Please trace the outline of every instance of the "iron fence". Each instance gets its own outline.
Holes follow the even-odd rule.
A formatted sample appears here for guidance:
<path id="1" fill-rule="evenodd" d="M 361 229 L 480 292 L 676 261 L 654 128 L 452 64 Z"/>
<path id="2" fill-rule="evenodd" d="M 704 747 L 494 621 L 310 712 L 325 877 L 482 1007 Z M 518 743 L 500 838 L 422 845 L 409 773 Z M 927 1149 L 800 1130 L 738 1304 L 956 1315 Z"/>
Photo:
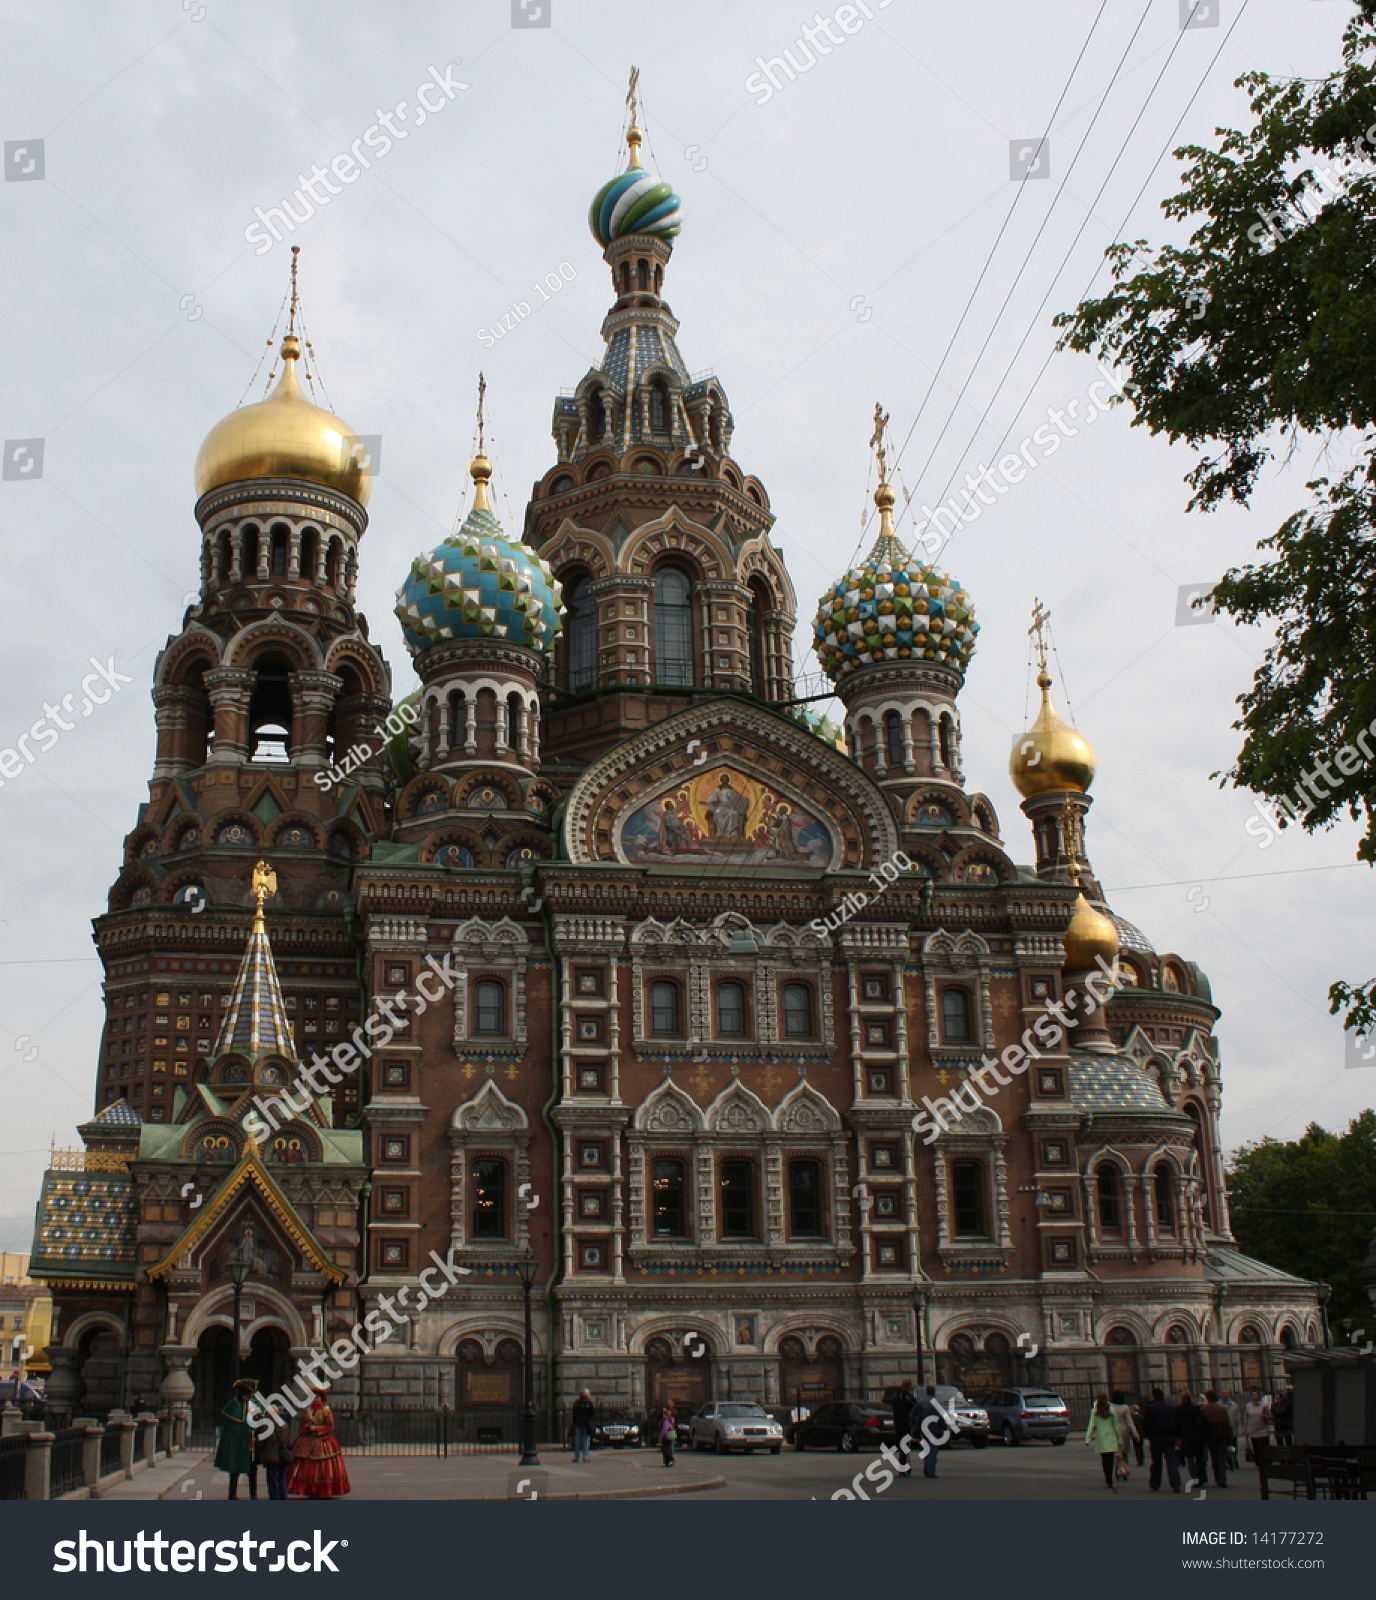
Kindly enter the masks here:
<path id="1" fill-rule="evenodd" d="M 84 1428 L 70 1427 L 57 1432 L 51 1447 L 49 1499 L 56 1499 L 81 1487 L 83 1483 L 83 1453 L 86 1433 Z"/>
<path id="2" fill-rule="evenodd" d="M 23 1500 L 25 1489 L 27 1449 L 27 1435 L 17 1434 L 0 1440 L 0 1500 Z"/>
<path id="3" fill-rule="evenodd" d="M 122 1469 L 122 1454 L 121 1450 L 123 1430 L 110 1427 L 107 1420 L 106 1430 L 100 1442 L 99 1474 L 101 1478 Z"/>

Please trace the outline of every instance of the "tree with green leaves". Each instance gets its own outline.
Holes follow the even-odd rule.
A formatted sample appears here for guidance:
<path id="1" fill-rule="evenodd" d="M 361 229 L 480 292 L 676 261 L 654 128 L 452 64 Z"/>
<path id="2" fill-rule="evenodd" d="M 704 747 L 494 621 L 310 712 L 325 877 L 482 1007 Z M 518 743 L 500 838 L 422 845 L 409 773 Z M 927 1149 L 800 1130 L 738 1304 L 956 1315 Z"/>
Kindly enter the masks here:
<path id="1" fill-rule="evenodd" d="M 1312 1123 L 1300 1139 L 1284 1143 L 1269 1138 L 1239 1148 L 1226 1167 L 1226 1182 L 1234 1234 L 1244 1252 L 1296 1275 L 1333 1286 L 1327 1315 L 1340 1340 L 1343 1318 L 1376 1339 L 1376 1316 L 1360 1272 L 1376 1220 L 1376 1112 L 1368 1110 L 1353 1120 L 1344 1134 L 1333 1134 Z"/>
<path id="2" fill-rule="evenodd" d="M 1335 771 L 1337 752 L 1376 750 L 1376 50 L 1376 0 L 1365 0 L 1343 34 L 1342 68 L 1317 81 L 1281 79 L 1256 71 L 1237 81 L 1249 92 L 1252 120 L 1245 130 L 1219 129 L 1215 147 L 1187 146 L 1175 153 L 1183 164 L 1183 187 L 1162 205 L 1166 217 L 1193 228 L 1186 243 L 1119 242 L 1108 250 L 1115 287 L 1057 319 L 1064 346 L 1105 357 L 1125 371 L 1123 402 L 1134 408 L 1133 424 L 1196 449 L 1187 509 L 1207 511 L 1229 500 L 1247 506 L 1266 464 L 1307 448 L 1325 448 L 1344 470 L 1308 483 L 1306 500 L 1259 548 L 1269 559 L 1229 571 L 1212 593 L 1215 606 L 1244 622 L 1270 624 L 1275 633 L 1249 690 L 1240 696 L 1242 745 L 1233 767 L 1219 776 L 1281 807 L 1276 821 L 1314 832 L 1347 815 L 1365 824 L 1357 858 L 1376 863 L 1376 762 L 1347 756 Z M 1346 1006 L 1345 1026 L 1376 1033 L 1376 979 L 1335 981 L 1329 992 L 1331 1011 Z"/>

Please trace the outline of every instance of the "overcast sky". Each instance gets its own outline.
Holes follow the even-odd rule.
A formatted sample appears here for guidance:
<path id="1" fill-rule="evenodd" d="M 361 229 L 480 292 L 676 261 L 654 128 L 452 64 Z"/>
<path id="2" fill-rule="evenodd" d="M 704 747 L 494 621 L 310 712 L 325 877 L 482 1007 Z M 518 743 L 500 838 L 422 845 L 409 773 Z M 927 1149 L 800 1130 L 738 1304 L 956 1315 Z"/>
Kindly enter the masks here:
<path id="1" fill-rule="evenodd" d="M 530 484 L 552 464 L 551 404 L 599 360 L 609 281 L 585 220 L 592 193 L 617 170 L 627 69 L 640 66 L 650 163 L 682 192 L 685 223 L 665 281 L 689 370 L 715 369 L 733 402 L 736 458 L 767 484 L 801 606 L 796 668 L 813 673 L 809 624 L 818 596 L 846 567 L 862 528 L 873 404 L 883 399 L 914 500 L 935 502 L 961 474 L 1087 394 L 1097 375 L 1089 358 L 1054 354 L 1050 316 L 1078 303 L 1115 236 L 1167 236 L 1156 205 L 1175 185 L 1169 149 L 1243 116 L 1242 72 L 1320 75 L 1337 62 L 1344 0 L 1207 0 L 1203 27 L 1180 31 L 1178 0 L 1108 1 L 1094 33 L 1095 0 L 957 6 L 910 0 L 809 13 L 794 3 L 658 5 L 611 0 L 470 0 L 403 5 L 183 0 L 0 6 L 6 168 L 0 210 L 7 344 L 0 370 L 0 436 L 44 440 L 41 468 L 0 483 L 5 582 L 0 590 L 0 743 L 10 744 L 101 661 L 135 678 L 0 788 L 4 901 L 0 908 L 0 1248 L 26 1249 L 46 1147 L 89 1114 L 103 1008 L 88 920 L 102 910 L 153 762 L 150 670 L 198 577 L 192 465 L 203 434 L 245 394 L 281 304 L 292 242 L 300 242 L 305 313 L 330 401 L 357 432 L 383 439 L 358 587 L 401 694 L 415 682 L 390 608 L 411 557 L 447 533 L 464 492 L 477 371 L 486 371 L 503 521 L 518 533 Z M 1371 886 L 1350 825 L 1261 847 L 1244 830 L 1252 799 L 1210 780 L 1236 753 L 1231 721 L 1266 641 L 1226 622 L 1176 626 L 1179 589 L 1216 580 L 1300 503 L 1312 454 L 1268 475 L 1251 510 L 1185 516 L 1187 453 L 1148 438 L 1118 410 L 1082 428 L 953 540 L 941 561 L 971 591 L 983 629 L 962 700 L 967 783 L 990 794 L 1015 861 L 1033 854 L 1006 763 L 1027 702 L 1027 625 L 1034 594 L 1049 605 L 1071 705 L 1099 757 L 1089 851 L 1115 908 L 1208 972 L 1221 1016 L 1226 1142 L 1297 1135 L 1311 1119 L 1339 1127 L 1371 1101 L 1376 1065 L 1350 1070 L 1325 995 L 1331 980 L 1368 978 Z M 259 254 L 245 229 L 404 102 L 396 138 L 291 237 Z M 1048 178 L 1010 181 L 1010 148 L 1044 132 L 1084 47 L 1051 129 Z M 804 21 L 819 44 L 811 67 L 765 95 L 756 57 L 807 63 Z M 990 266 L 916 428 L 917 413 L 986 260 Z M 498 340 L 489 332 L 515 301 L 532 309 Z M 543 305 L 533 285 L 563 267 L 564 286 Z M 415 90 L 429 81 L 433 112 L 418 124 Z"/>

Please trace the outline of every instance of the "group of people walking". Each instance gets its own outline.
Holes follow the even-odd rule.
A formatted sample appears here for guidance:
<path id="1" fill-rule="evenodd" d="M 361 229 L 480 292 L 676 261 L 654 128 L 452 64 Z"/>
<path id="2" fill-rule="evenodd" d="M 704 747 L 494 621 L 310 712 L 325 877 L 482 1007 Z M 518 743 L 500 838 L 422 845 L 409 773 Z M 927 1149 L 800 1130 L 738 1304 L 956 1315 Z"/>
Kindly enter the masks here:
<path id="1" fill-rule="evenodd" d="M 1247 1462 L 1253 1460 L 1256 1442 L 1274 1436 L 1279 1445 L 1293 1441 L 1293 1392 L 1284 1389 L 1271 1401 L 1254 1389 L 1245 1406 L 1240 1406 L 1229 1391 L 1207 1390 L 1198 1401 L 1187 1389 L 1172 1403 L 1160 1388 L 1154 1388 L 1146 1406 L 1131 1406 L 1121 1392 L 1098 1397 L 1086 1430 L 1085 1443 L 1099 1453 L 1106 1487 L 1116 1494 L 1119 1482 L 1130 1478 L 1129 1452 L 1141 1467 L 1146 1451 L 1150 1456 L 1148 1488 L 1159 1493 L 1164 1476 L 1174 1493 L 1181 1493 L 1181 1462 L 1193 1483 L 1205 1484 L 1211 1471 L 1216 1487 L 1226 1488 L 1228 1468 L 1238 1468 L 1238 1444 L 1244 1445 Z"/>
<path id="2" fill-rule="evenodd" d="M 245 1377 L 234 1384 L 232 1395 L 221 1414 L 221 1426 L 213 1466 L 229 1475 L 228 1500 L 238 1500 L 239 1477 L 247 1475 L 250 1499 L 258 1499 L 258 1467 L 264 1468 L 268 1499 L 285 1500 L 290 1495 L 323 1500 L 351 1493 L 351 1487 L 335 1431 L 325 1388 L 312 1389 L 312 1403 L 302 1415 L 295 1440 L 287 1423 L 256 1400 L 257 1382 Z M 267 1431 L 261 1426 L 265 1417 L 271 1426 Z"/>

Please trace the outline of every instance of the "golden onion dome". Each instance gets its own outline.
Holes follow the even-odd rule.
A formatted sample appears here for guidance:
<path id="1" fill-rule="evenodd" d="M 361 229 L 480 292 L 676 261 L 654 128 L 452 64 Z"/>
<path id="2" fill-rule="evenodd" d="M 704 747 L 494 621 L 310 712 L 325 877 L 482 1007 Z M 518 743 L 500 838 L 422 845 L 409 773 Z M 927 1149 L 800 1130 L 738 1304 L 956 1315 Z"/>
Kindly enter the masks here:
<path id="1" fill-rule="evenodd" d="M 305 398 L 296 369 L 302 353 L 299 338 L 290 333 L 282 341 L 283 375 L 264 401 L 241 407 L 221 420 L 204 439 L 195 463 L 197 498 L 224 484 L 262 478 L 297 478 L 324 485 L 366 505 L 371 491 L 371 471 L 358 437 L 342 419 Z"/>
<path id="2" fill-rule="evenodd" d="M 1096 958 L 1101 957 L 1106 965 L 1112 966 L 1119 954 L 1119 938 L 1116 926 L 1109 917 L 1094 909 L 1082 892 L 1076 900 L 1073 916 L 1064 936 L 1064 967 L 1068 970 L 1092 969 L 1097 966 Z"/>
<path id="3" fill-rule="evenodd" d="M 1019 793 L 1026 799 L 1044 793 L 1066 790 L 1085 794 L 1090 787 L 1096 771 L 1096 757 L 1088 741 L 1062 719 L 1052 703 L 1049 693 L 1052 680 L 1043 669 L 1037 680 L 1042 692 L 1042 704 L 1037 718 L 1024 735 L 1015 738 L 1010 759 L 1010 776 Z"/>

